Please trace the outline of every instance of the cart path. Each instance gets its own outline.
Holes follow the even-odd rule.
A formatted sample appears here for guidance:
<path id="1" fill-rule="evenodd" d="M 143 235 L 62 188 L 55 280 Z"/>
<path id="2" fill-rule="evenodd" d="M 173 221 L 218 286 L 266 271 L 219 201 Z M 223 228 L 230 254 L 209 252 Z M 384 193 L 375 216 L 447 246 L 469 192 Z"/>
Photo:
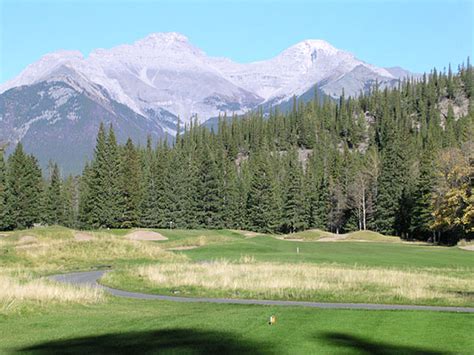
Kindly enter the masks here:
<path id="1" fill-rule="evenodd" d="M 254 305 L 281 306 L 298 306 L 328 309 L 351 309 L 374 310 L 399 310 L 432 311 L 459 312 L 474 313 L 474 307 L 457 307 L 435 306 L 401 305 L 375 304 L 351 303 L 328 303 L 301 301 L 267 300 L 245 299 L 215 298 L 199 297 L 198 298 L 160 295 L 132 292 L 116 289 L 101 285 L 97 281 L 108 271 L 88 271 L 49 276 L 49 278 L 54 281 L 76 285 L 85 285 L 102 288 L 114 296 L 146 300 L 160 300 L 177 302 L 196 303 L 237 304 Z"/>

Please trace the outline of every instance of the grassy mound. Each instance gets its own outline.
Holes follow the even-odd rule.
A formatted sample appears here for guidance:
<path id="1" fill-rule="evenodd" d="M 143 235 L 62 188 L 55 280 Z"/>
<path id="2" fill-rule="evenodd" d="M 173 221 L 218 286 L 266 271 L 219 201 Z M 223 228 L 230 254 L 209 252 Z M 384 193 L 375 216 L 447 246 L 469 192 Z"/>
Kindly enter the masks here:
<path id="1" fill-rule="evenodd" d="M 386 236 L 377 232 L 369 231 L 358 231 L 352 232 L 345 234 L 337 234 L 317 229 L 312 229 L 314 230 L 309 230 L 286 235 L 281 238 L 285 240 L 302 241 L 345 241 L 378 242 L 401 243 L 400 237 Z"/>
<path id="2" fill-rule="evenodd" d="M 25 266 L 41 274 L 103 267 L 104 266 L 118 265 L 122 263 L 134 263 L 142 261 L 159 260 L 159 261 L 182 260 L 184 257 L 163 250 L 157 243 L 151 242 L 131 240 L 105 232 L 87 232 L 88 238 L 78 238 L 79 233 L 73 230 L 61 227 L 51 227 L 45 228 L 40 227 L 29 230 L 17 231 L 0 239 L 0 256 L 5 266 Z"/>

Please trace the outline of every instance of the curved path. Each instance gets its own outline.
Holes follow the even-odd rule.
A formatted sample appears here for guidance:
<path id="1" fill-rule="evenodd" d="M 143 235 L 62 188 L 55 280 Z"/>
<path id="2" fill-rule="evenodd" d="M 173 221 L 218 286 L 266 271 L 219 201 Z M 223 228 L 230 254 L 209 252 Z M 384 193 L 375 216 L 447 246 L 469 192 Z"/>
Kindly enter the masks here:
<path id="1" fill-rule="evenodd" d="M 244 299 L 216 298 L 198 297 L 194 298 L 188 297 L 157 295 L 133 292 L 116 289 L 101 285 L 97 281 L 108 271 L 88 271 L 50 276 L 49 278 L 55 281 L 77 285 L 87 285 L 104 289 L 111 294 L 115 296 L 138 299 L 161 300 L 177 302 L 198 302 L 224 304 L 243 304 L 281 306 L 299 306 L 328 309 L 353 309 L 376 310 L 401 310 L 434 311 L 461 312 L 474 313 L 474 308 L 468 307 L 423 306 L 411 305 L 364 304 L 360 303 L 327 303 L 300 301 L 266 300 Z"/>

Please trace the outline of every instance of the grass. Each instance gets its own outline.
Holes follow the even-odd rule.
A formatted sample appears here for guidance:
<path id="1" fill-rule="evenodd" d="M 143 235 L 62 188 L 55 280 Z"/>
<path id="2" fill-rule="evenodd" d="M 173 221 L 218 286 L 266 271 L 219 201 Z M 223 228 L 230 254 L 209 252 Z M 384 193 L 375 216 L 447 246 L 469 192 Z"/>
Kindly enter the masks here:
<path id="1" fill-rule="evenodd" d="M 46 274 L 94 268 L 100 268 L 106 266 L 118 266 L 122 264 L 131 264 L 156 260 L 160 261 L 181 260 L 185 257 L 166 251 L 156 243 L 133 241 L 103 232 L 89 232 L 94 239 L 86 241 L 79 241 L 74 239 L 74 231 L 60 227 L 51 227 L 49 228 L 40 228 L 12 233 L 7 237 L 0 240 L 0 266 L 5 267 L 23 266 L 39 274 Z"/>
<path id="2" fill-rule="evenodd" d="M 193 272 L 197 285 L 188 282 L 188 286 L 168 284 L 168 293 L 177 288 L 186 293 L 208 292 L 232 294 L 239 289 L 239 297 L 255 295 L 276 295 L 283 281 L 283 297 L 306 297 L 314 291 L 313 278 L 320 278 L 328 288 L 326 297 L 356 302 L 360 294 L 372 294 L 376 301 L 385 302 L 388 296 L 382 293 L 397 290 L 390 280 L 402 281 L 405 292 L 417 287 L 426 292 L 462 291 L 457 296 L 460 303 L 472 296 L 472 278 L 474 263 L 471 252 L 459 249 L 374 241 L 370 243 L 347 241 L 339 243 L 305 243 L 279 240 L 272 236 L 255 236 L 242 231 L 172 230 L 156 230 L 170 239 L 158 242 L 138 242 L 124 239 L 129 230 L 106 230 L 90 232 L 94 238 L 89 241 L 74 240 L 74 231 L 59 226 L 6 233 L 0 237 L 0 353 L 65 354 L 99 353 L 108 354 L 151 353 L 253 353 L 258 354 L 281 353 L 393 353 L 413 354 L 470 353 L 474 345 L 474 340 L 470 331 L 473 319 L 471 314 L 398 311 L 329 310 L 287 307 L 178 303 L 121 299 L 47 281 L 41 277 L 52 273 L 112 267 L 111 277 L 117 277 L 125 288 L 163 288 L 153 283 L 145 284 L 145 271 L 168 270 L 168 282 Z M 221 288 L 227 282 L 223 274 L 217 278 L 220 268 L 242 286 Z M 196 249 L 172 252 L 165 249 L 194 245 Z M 206 274 L 218 287 L 212 290 L 209 285 L 201 284 Z M 290 282 L 304 285 L 305 290 L 298 296 Z M 274 327 L 267 324 L 268 317 L 275 314 L 278 322 Z M 142 274 L 142 278 L 131 277 L 138 269 Z M 311 279 L 302 275 L 309 271 L 314 273 Z M 279 287 L 271 284 L 271 278 L 277 279 Z M 432 296 L 430 303 L 443 303 Z"/>
<path id="3" fill-rule="evenodd" d="M 400 243 L 376 243 L 346 242 L 334 243 L 330 242 L 324 243 L 305 243 L 279 240 L 269 236 L 244 239 L 237 239 L 231 243 L 205 246 L 191 250 L 180 252 L 192 260 L 197 261 L 208 261 L 216 259 L 226 259 L 230 261 L 238 261 L 242 255 L 252 256 L 256 261 L 294 263 L 311 263 L 322 264 L 335 263 L 345 265 L 353 265 L 377 267 L 390 267 L 403 269 L 408 268 L 429 268 L 450 269 L 465 268 L 474 270 L 474 260 L 472 252 L 461 250 L 455 247 L 442 247 Z"/>
<path id="4" fill-rule="evenodd" d="M 0 319 L 0 333 L 2 337 L 0 344 L 0 353 L 49 354 L 53 353 L 72 354 L 98 353 L 105 354 L 155 353 L 166 354 L 175 353 L 196 354 L 220 353 L 233 354 L 249 353 L 256 354 L 307 354 L 311 353 L 364 354 L 445 354 L 449 353 L 470 354 L 474 346 L 474 339 L 470 330 L 472 326 L 472 314 L 399 311 L 327 310 L 286 307 L 173 303 L 161 301 L 145 301 L 122 299 L 111 299 L 108 303 L 85 306 L 73 305 L 63 306 L 38 314 L 16 315 Z M 270 327 L 267 323 L 270 314 L 277 317 L 277 324 Z"/>
<path id="5" fill-rule="evenodd" d="M 30 309 L 36 309 L 63 303 L 70 303 L 87 304 L 103 302 L 105 298 L 105 294 L 101 289 L 60 284 L 42 278 L 38 278 L 29 273 L 9 270 L 2 270 L 2 274 L 0 274 L 0 314 L 22 313 Z"/>
<path id="6" fill-rule="evenodd" d="M 141 266 L 107 274 L 103 282 L 108 285 L 118 288 L 125 288 L 148 293 L 175 294 L 186 296 L 193 296 L 272 299 L 338 302 L 420 304 L 462 306 L 474 306 L 474 296 L 471 289 L 474 284 L 474 274 L 461 269 L 441 272 L 430 270 L 403 270 L 367 267 L 353 267 L 335 265 L 264 263 L 248 262 L 230 263 L 226 261 L 216 261 L 207 263 L 171 263 Z"/>

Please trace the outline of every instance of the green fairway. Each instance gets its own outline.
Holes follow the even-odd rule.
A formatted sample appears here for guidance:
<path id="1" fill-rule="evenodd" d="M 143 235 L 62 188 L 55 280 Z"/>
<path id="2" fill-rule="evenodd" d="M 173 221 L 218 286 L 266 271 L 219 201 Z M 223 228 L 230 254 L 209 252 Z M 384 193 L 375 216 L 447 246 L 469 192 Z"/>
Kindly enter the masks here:
<path id="1" fill-rule="evenodd" d="M 90 306 L 65 306 L 35 314 L 31 313 L 0 318 L 0 333 L 2 337 L 0 352 L 13 353 L 49 354 L 54 352 L 64 354 L 83 354 L 178 353 L 203 354 L 213 353 L 292 354 L 324 353 L 387 354 L 415 354 L 470 353 L 474 347 L 474 338 L 471 333 L 474 319 L 470 314 L 424 312 L 327 310 L 258 306 L 171 303 L 158 301 L 146 301 L 115 299 L 105 304 Z M 277 323 L 271 327 L 267 322 L 270 315 L 276 315 Z"/>
<path id="2" fill-rule="evenodd" d="M 403 244 L 367 242 L 297 242 L 278 239 L 268 236 L 245 239 L 237 239 L 232 242 L 219 245 L 210 245 L 182 252 L 194 260 L 210 260 L 218 258 L 237 260 L 243 255 L 253 256 L 259 261 L 326 263 L 336 263 L 350 265 L 358 265 L 392 267 L 402 268 L 411 267 L 436 268 L 465 268 L 474 269 L 474 258 L 471 252 L 456 248 Z M 166 231 L 161 232 L 167 236 Z"/>

